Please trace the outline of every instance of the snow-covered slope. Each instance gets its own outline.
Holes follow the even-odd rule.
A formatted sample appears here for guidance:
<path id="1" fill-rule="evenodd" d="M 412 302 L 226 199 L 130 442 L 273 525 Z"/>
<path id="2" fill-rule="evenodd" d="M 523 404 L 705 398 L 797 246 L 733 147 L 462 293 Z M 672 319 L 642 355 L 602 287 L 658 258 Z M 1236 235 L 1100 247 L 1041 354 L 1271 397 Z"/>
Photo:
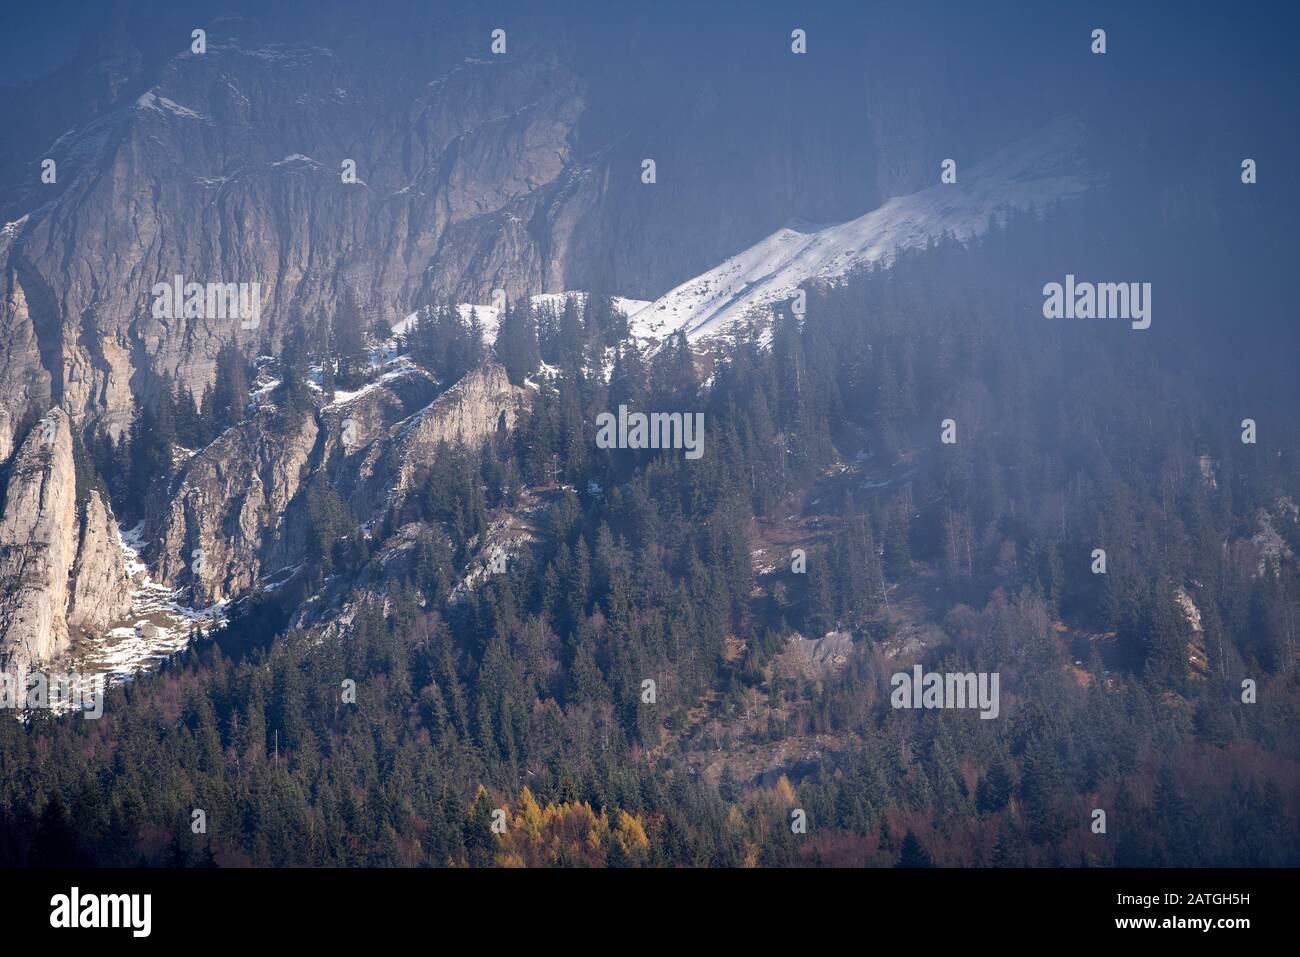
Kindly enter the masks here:
<path id="1" fill-rule="evenodd" d="M 961 240 L 985 231 L 991 215 L 1014 209 L 1035 209 L 1078 197 L 1098 180 L 1087 168 L 1082 155 L 1086 130 L 1081 121 L 1069 115 L 967 167 L 958 158 L 957 183 L 938 184 L 940 165 L 935 159 L 935 186 L 893 199 L 857 219 L 833 225 L 790 224 L 710 270 L 673 289 L 653 302 L 616 298 L 614 305 L 628 317 L 633 338 L 654 345 L 683 328 L 693 342 L 724 331 L 748 314 L 762 320 L 773 304 L 789 299 L 799 287 L 814 281 L 833 281 L 857 267 L 888 260 L 900 249 L 921 245 L 948 232 Z M 462 304 L 458 307 L 463 320 L 475 309 L 488 343 L 495 341 L 499 316 L 494 306 Z M 586 297 L 582 291 L 533 295 L 533 305 L 561 307 L 566 296 Z M 392 327 L 395 334 L 407 332 L 414 318 L 414 313 Z"/>
<path id="2" fill-rule="evenodd" d="M 132 530 L 119 532 L 118 545 L 122 551 L 127 573 L 133 582 L 131 611 L 128 617 L 104 633 L 84 636 L 71 653 L 70 663 L 75 671 L 89 679 L 103 678 L 106 684 L 113 685 L 132 679 L 138 672 L 149 670 L 190 643 L 199 627 L 211 631 L 225 626 L 228 603 L 222 602 L 206 608 L 190 608 L 178 603 L 175 590 L 152 579 L 140 553 L 144 546 L 143 533 L 144 526 L 142 522 Z"/>
<path id="3" fill-rule="evenodd" d="M 959 162 L 956 184 L 939 184 L 939 157 L 935 163 L 936 186 L 896 198 L 858 219 L 832 226 L 789 225 L 713 269 L 681 285 L 630 317 L 631 330 L 638 338 L 661 340 L 682 328 L 693 341 L 716 334 L 752 311 L 763 313 L 773 303 L 789 299 L 800 285 L 817 280 L 832 280 L 863 264 L 889 259 L 898 249 L 919 245 L 948 231 L 962 239 L 986 230 L 990 214 L 1000 210 L 1039 208 L 1078 196 L 1092 184 L 1082 159 L 1084 125 L 1073 117 L 1061 117 L 1037 133 L 965 168 Z"/>

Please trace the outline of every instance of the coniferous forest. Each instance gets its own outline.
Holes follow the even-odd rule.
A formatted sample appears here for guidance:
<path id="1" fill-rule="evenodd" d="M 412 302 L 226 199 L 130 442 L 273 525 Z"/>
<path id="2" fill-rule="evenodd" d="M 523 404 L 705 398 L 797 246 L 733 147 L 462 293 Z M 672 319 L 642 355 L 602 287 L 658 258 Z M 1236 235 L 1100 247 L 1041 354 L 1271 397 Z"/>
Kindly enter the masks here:
<path id="1" fill-rule="evenodd" d="M 1066 206 L 996 216 L 978 237 L 943 237 L 783 304 L 770 324 L 747 323 L 701 350 L 678 334 L 651 348 L 637 342 L 610 296 L 505 304 L 494 345 L 483 345 L 482 317 L 434 301 L 398 337 L 395 353 L 447 389 L 492 360 L 532 399 L 516 423 L 480 447 L 443 443 L 406 497 L 364 528 L 342 488 L 342 455 L 323 463 L 285 510 L 305 531 L 312 560 L 282 587 L 260 589 L 155 673 L 112 688 L 101 721 L 48 714 L 0 723 L 0 865 L 192 866 L 1297 866 L 1300 849 L 1297 635 L 1300 625 L 1300 450 L 1294 356 L 1250 331 L 1281 285 L 1270 271 L 1281 237 L 1237 228 L 1253 210 L 1202 212 L 1126 188 L 1121 178 Z M 104 489 L 125 528 L 165 502 L 178 473 L 173 447 L 203 447 L 257 414 L 242 400 L 261 371 L 274 370 L 272 429 L 287 435 L 325 412 L 336 390 L 359 390 L 383 372 L 367 367 L 367 306 L 351 300 L 343 323 L 323 315 L 269 360 L 232 343 L 222 349 L 213 386 L 198 398 L 166 380 L 120 440 L 92 434 L 76 452 L 85 487 Z M 1043 319 L 1041 286 L 1067 272 L 1149 278 L 1156 292 L 1153 327 Z M 598 449 L 596 415 L 623 405 L 632 410 L 702 410 L 706 454 L 693 462 L 676 450 Z M 893 708 L 890 677 L 916 661 L 937 672 L 998 672 L 1002 691 L 998 721 L 973 711 Z M 523 515 L 530 533 L 501 573 L 464 587 L 491 528 Z M 347 628 L 303 627 L 297 611 L 325 593 L 350 609 Z M 1193 280 L 1209 271 L 1242 279 L 1221 302 Z M 397 571 L 380 559 L 404 535 L 412 541 Z M 1242 442 L 1243 418 L 1257 422 L 1257 442 Z M 192 831 L 193 808 L 205 809 L 206 832 Z"/>

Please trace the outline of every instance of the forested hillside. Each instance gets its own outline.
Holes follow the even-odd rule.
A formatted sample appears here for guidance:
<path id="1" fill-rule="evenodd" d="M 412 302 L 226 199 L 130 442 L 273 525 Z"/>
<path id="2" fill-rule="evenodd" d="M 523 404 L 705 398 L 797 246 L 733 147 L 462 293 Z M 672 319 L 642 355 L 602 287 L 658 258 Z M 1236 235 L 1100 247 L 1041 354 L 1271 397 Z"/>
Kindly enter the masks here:
<path id="1" fill-rule="evenodd" d="M 518 422 L 479 447 L 444 445 L 411 494 L 365 528 L 343 493 L 344 456 L 330 457 L 290 504 L 313 544 L 311 565 L 238 605 L 230 622 L 151 675 L 114 689 L 99 722 L 35 713 L 30 722 L 0 721 L 0 864 L 371 865 L 1296 865 L 1300 840 L 1297 643 L 1300 620 L 1300 449 L 1293 359 L 1251 331 L 1279 301 L 1266 283 L 1239 297 L 1235 325 L 1195 279 L 1213 269 L 1250 283 L 1254 246 L 1222 240 L 1249 209 L 1212 218 L 1129 194 L 1121 182 L 1066 207 L 998 219 L 980 239 L 941 242 L 807 293 L 803 316 L 785 306 L 773 325 L 695 349 L 681 336 L 642 351 L 607 297 L 505 310 L 494 347 L 449 304 L 427 307 L 398 347 L 444 389 L 494 359 L 532 399 Z M 233 345 L 219 358 L 216 386 L 197 402 L 168 383 L 132 433 L 77 453 L 122 516 L 141 520 L 177 474 L 172 447 L 207 443 L 254 413 L 240 400 L 259 368 Z M 334 391 L 368 382 L 321 319 L 275 358 L 275 429 L 325 414 Z M 1147 331 L 1116 320 L 1045 320 L 1042 287 L 1069 274 L 1152 281 L 1155 320 Z M 1001 714 L 891 708 L 890 676 L 918 664 L 937 670 L 999 673 Z M 596 416 L 618 408 L 705 413 L 705 455 L 597 448 Z M 472 576 L 496 527 L 523 526 L 502 573 Z M 300 611 L 330 601 L 351 609 L 346 627 L 325 627 Z M 339 370 L 339 383 L 311 380 L 319 369 Z M 1180 234 L 1178 255 L 1152 238 Z M 1256 422 L 1257 441 L 1243 442 L 1243 419 Z"/>

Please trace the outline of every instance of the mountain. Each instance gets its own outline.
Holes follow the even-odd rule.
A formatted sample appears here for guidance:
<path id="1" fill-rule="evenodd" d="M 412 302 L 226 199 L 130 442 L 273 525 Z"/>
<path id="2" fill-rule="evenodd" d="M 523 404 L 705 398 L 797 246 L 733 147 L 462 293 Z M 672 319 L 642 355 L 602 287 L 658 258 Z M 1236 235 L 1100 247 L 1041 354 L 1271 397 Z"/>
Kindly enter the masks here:
<path id="1" fill-rule="evenodd" d="M 1286 30 L 1184 9 L 932 3 L 777 5 L 428 2 L 265 4 L 255 0 L 117 0 L 60 31 L 30 29 L 40 48 L 1 71 L 0 195 L 0 666 L 109 676 L 103 712 L 75 722 L 32 706 L 0 726 L 0 863 L 132 865 L 624 866 L 1293 864 L 1299 855 L 1296 621 L 1300 621 L 1300 390 L 1293 370 L 1294 144 Z M 1046 318 L 1044 285 L 1072 275 L 1117 303 L 1143 289 L 1147 323 Z M 1110 52 L 1092 52 L 1093 16 L 1104 17 Z M 1117 825 L 1109 839 L 1089 827 L 1102 807 Z"/>
<path id="2" fill-rule="evenodd" d="M 643 342 L 657 345 L 680 330 L 693 342 L 725 334 L 737 323 L 748 318 L 767 326 L 774 305 L 791 298 L 801 286 L 838 280 L 850 272 L 875 264 L 886 265 L 899 250 L 920 247 L 946 236 L 965 241 L 984 232 L 990 223 L 1014 211 L 1042 214 L 1054 206 L 1076 200 L 1104 182 L 1105 176 L 1089 169 L 1086 157 L 1087 127 L 1077 116 L 1065 116 L 960 171 L 957 181 L 902 195 L 851 221 L 830 225 L 792 223 L 651 301 L 614 297 L 614 305 L 629 318 L 631 335 Z M 495 335 L 498 309 L 487 304 L 460 304 L 464 315 L 476 309 L 489 340 Z M 559 304 L 569 296 L 583 297 L 581 290 L 530 296 L 533 306 Z M 401 332 L 406 326 L 400 322 L 393 331 Z"/>
<path id="3" fill-rule="evenodd" d="M 1062 117 L 1031 136 L 1010 144 L 958 173 L 956 183 L 935 185 L 894 199 L 857 219 L 831 226 L 788 225 L 701 275 L 678 286 L 631 315 L 633 333 L 640 338 L 662 340 L 682 329 L 692 341 L 724 333 L 735 323 L 746 318 L 770 318 L 769 306 L 792 297 L 802 285 L 839 279 L 852 270 L 887 261 L 899 250 L 922 246 L 945 235 L 964 240 L 983 233 L 992 219 L 1014 211 L 1041 211 L 1081 196 L 1099 177 L 1088 171 L 1083 151 L 1088 131 L 1077 117 Z"/>
<path id="4" fill-rule="evenodd" d="M 942 155 L 980 155 L 1011 139 L 1026 121 L 976 125 L 965 115 L 958 68 L 937 75 L 904 61 L 872 30 L 862 34 L 869 58 L 835 32 L 827 13 L 815 59 L 803 62 L 766 20 L 736 25 L 705 16 L 687 37 L 650 15 L 613 29 L 598 19 L 575 33 L 535 13 L 514 11 L 507 53 L 492 54 L 489 25 L 463 7 L 410 4 L 403 17 L 371 18 L 341 12 L 306 23 L 284 12 L 248 10 L 243 15 L 205 16 L 206 48 L 196 54 L 175 10 L 155 22 L 104 27 L 99 42 L 129 44 L 134 55 L 110 69 L 94 44 L 57 73 L 11 93 L 9 126 L 39 136 L 52 122 L 30 104 L 68 100 L 69 125 L 0 164 L 13 178 L 0 184 L 0 322 L 8 347 L 0 357 L 0 453 L 11 449 L 25 407 L 63 406 L 79 428 L 102 428 L 117 438 L 168 376 L 201 396 L 224 343 L 271 355 L 296 333 L 311 335 L 349 289 L 356 293 L 367 321 L 392 323 L 430 301 L 489 302 L 498 288 L 511 297 L 603 288 L 637 300 L 651 300 L 793 220 L 824 221 L 867 210 L 929 182 Z M 258 284 L 261 308 L 256 327 L 211 315 L 157 315 L 154 286 L 181 282 Z M 856 92 L 862 105 L 848 118 L 834 114 L 823 95 L 827 85 Z M 657 162 L 656 183 L 641 182 L 644 158 Z M 890 14 L 920 38 L 919 18 Z M 55 161 L 56 181 L 42 181 L 43 161 Z M 347 160 L 355 161 L 356 182 L 343 182 Z"/>

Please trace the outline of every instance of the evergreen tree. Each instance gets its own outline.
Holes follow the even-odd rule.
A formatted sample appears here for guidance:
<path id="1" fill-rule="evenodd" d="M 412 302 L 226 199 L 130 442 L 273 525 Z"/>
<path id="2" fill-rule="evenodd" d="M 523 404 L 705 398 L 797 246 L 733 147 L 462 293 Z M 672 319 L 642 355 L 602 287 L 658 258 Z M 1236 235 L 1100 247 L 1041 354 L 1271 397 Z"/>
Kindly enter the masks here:
<path id="1" fill-rule="evenodd" d="M 515 303 L 508 303 L 501 317 L 494 349 L 513 385 L 522 385 L 525 379 L 537 370 L 541 360 L 535 320 L 530 309 Z"/>
<path id="2" fill-rule="evenodd" d="M 369 354 L 366 342 L 366 331 L 357 294 L 351 287 L 346 287 L 337 305 L 332 322 L 331 337 L 338 360 L 338 381 L 345 389 L 355 389 L 363 383 L 370 370 Z"/>
<path id="3" fill-rule="evenodd" d="M 909 828 L 901 844 L 899 858 L 895 866 L 899 868 L 928 868 L 933 867 L 931 857 L 914 833 Z"/>
<path id="4" fill-rule="evenodd" d="M 246 359 L 232 338 L 220 347 L 216 361 L 216 378 L 209 398 L 205 398 L 203 409 L 204 417 L 209 420 L 211 430 L 210 437 L 214 438 L 231 426 L 243 420 L 248 402 L 249 390 Z"/>

